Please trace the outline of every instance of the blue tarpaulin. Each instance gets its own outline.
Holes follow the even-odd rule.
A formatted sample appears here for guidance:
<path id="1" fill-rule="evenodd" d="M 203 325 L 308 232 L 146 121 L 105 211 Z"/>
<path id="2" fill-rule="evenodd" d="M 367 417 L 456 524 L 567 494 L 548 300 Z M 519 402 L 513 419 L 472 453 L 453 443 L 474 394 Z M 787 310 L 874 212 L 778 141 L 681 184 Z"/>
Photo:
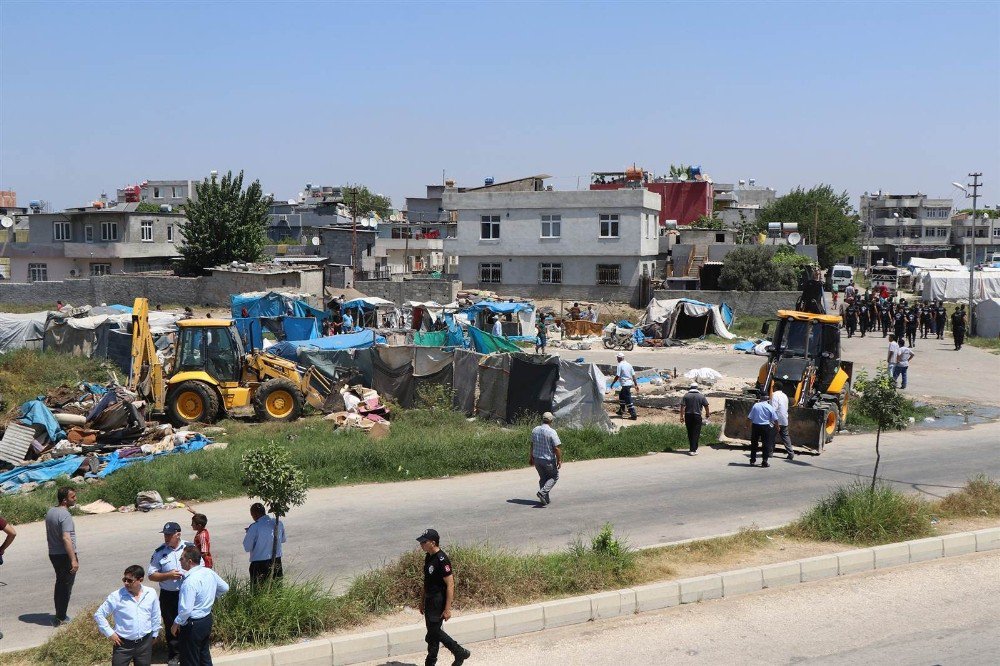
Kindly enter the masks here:
<path id="1" fill-rule="evenodd" d="M 169 450 L 149 455 L 124 458 L 119 458 L 119 452 L 116 451 L 107 456 L 101 456 L 101 460 L 108 463 L 96 476 L 99 478 L 103 478 L 123 468 L 139 462 L 148 462 L 158 457 L 178 453 L 188 453 L 201 450 L 212 441 L 199 434 L 190 440 Z"/>
<path id="2" fill-rule="evenodd" d="M 282 321 L 282 325 L 286 340 L 293 341 L 311 340 L 321 337 L 317 325 L 317 320 L 313 317 L 285 317 Z"/>
<path id="3" fill-rule="evenodd" d="M 62 439 L 67 435 L 58 423 L 50 410 L 41 400 L 36 399 L 28 401 L 21 405 L 21 413 L 20 424 L 31 427 L 37 425 L 44 426 L 48 434 L 49 439 L 54 443 Z"/>
<path id="4" fill-rule="evenodd" d="M 235 318 L 233 321 L 244 344 L 246 350 L 263 349 L 263 331 L 260 318 Z"/>
<path id="5" fill-rule="evenodd" d="M 131 307 L 119 304 L 114 304 L 114 305 L 107 306 L 118 311 L 125 314 L 133 314 L 133 308 Z"/>
<path id="6" fill-rule="evenodd" d="M 32 482 L 41 484 L 64 475 L 70 475 L 78 469 L 84 460 L 84 456 L 73 455 L 22 466 L 0 473 L 0 489 L 5 493 L 15 492 L 23 484 Z"/>
<path id="7" fill-rule="evenodd" d="M 322 337 L 305 341 L 286 341 L 277 343 L 269 348 L 269 352 L 292 361 L 297 361 L 299 349 L 336 350 L 371 347 L 375 344 L 386 344 L 386 339 L 381 336 L 377 336 L 372 329 L 364 329 L 358 332 Z"/>
<path id="8" fill-rule="evenodd" d="M 231 304 L 231 317 L 236 318 L 242 317 L 242 309 L 247 308 L 247 317 L 275 317 L 284 316 L 325 318 L 330 315 L 324 311 L 314 308 L 303 301 L 289 298 L 289 297 L 272 291 L 262 295 L 234 295 L 230 296 Z"/>
<path id="9" fill-rule="evenodd" d="M 733 345 L 733 349 L 739 351 L 751 351 L 757 344 L 751 340 L 747 340 Z"/>

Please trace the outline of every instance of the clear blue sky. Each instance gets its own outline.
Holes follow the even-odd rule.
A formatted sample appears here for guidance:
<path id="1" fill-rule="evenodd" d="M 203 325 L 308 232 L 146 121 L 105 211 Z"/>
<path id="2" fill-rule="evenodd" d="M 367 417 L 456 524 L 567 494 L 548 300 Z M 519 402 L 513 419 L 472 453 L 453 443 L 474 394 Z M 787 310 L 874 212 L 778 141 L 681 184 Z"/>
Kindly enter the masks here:
<path id="1" fill-rule="evenodd" d="M 1000 5 L 994 2 L 888 3 L 423 3 L 21 2 L 1 0 L 0 13 L 0 188 L 17 190 L 20 202 L 46 198 L 58 208 L 80 204 L 142 178 L 201 178 L 211 170 L 243 169 L 278 198 L 293 197 L 305 184 L 365 183 L 401 207 L 405 196 L 422 196 L 424 184 L 440 182 L 442 171 L 466 185 L 539 173 L 553 174 L 556 189 L 572 189 L 592 171 L 621 169 L 633 162 L 659 173 L 674 163 L 699 164 L 719 182 L 751 177 L 780 191 L 825 182 L 856 196 L 874 189 L 952 197 L 951 182 L 974 170 L 984 172 L 986 204 L 1000 203 Z"/>

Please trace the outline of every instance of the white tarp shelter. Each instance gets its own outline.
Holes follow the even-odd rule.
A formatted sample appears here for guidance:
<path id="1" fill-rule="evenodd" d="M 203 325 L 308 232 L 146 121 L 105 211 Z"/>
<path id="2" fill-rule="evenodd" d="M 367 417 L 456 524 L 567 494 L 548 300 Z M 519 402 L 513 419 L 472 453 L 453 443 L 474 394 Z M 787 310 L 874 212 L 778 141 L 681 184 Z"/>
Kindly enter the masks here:
<path id="1" fill-rule="evenodd" d="M 432 330 L 437 322 L 443 319 L 445 307 L 434 301 L 420 302 L 411 300 L 403 303 L 404 318 L 407 322 L 410 328 L 427 331 Z"/>
<path id="2" fill-rule="evenodd" d="M 21 314 L 0 313 L 0 353 L 19 348 L 42 349 L 46 323 L 49 316 L 49 311 Z"/>
<path id="3" fill-rule="evenodd" d="M 969 271 L 928 271 L 923 274 L 921 281 L 921 296 L 923 301 L 938 300 L 967 300 L 969 292 Z M 976 270 L 973 280 L 973 300 L 983 300 L 1000 297 L 1000 270 Z"/>
<path id="4" fill-rule="evenodd" d="M 685 339 L 701 337 L 708 334 L 714 334 L 725 339 L 736 339 L 735 335 L 729 332 L 725 322 L 722 306 L 694 301 L 690 299 L 672 299 L 660 300 L 653 298 L 649 303 L 645 314 L 640 321 L 640 327 L 650 324 L 663 324 L 663 338 L 678 339 Z"/>
<path id="5" fill-rule="evenodd" d="M 976 328 L 976 334 L 981 337 L 988 338 L 995 338 L 1000 337 L 1000 298 L 994 297 L 977 303 L 975 316 Z"/>

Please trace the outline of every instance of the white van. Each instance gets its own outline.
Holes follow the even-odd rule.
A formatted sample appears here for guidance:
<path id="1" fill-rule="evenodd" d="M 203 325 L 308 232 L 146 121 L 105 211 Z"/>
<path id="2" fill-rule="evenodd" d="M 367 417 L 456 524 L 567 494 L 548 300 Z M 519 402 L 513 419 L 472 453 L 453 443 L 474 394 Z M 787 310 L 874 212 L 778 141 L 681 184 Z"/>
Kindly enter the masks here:
<path id="1" fill-rule="evenodd" d="M 831 285 L 836 286 L 838 291 L 842 293 L 847 286 L 853 281 L 853 267 L 846 265 L 834 265 L 831 271 Z"/>

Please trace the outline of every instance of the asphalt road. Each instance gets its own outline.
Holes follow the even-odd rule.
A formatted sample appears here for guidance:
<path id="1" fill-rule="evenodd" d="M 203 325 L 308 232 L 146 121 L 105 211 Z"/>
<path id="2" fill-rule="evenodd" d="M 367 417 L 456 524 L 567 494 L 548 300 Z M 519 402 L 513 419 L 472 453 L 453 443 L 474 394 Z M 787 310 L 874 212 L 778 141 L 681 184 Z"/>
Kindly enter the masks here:
<path id="1" fill-rule="evenodd" d="M 1000 631 L 996 600 L 1000 592 L 1000 553 L 984 553 L 765 591 L 742 597 L 693 604 L 635 616 L 557 629 L 471 645 L 473 656 L 468 663 L 485 666 L 519 666 L 532 663 L 546 663 L 566 666 L 692 664 L 815 664 L 825 666 L 854 666 L 860 664 L 892 664 L 896 666 L 983 664 L 996 663 L 1000 648 Z M 370 663 L 388 666 L 415 666 L 424 662 L 422 653 Z"/>

